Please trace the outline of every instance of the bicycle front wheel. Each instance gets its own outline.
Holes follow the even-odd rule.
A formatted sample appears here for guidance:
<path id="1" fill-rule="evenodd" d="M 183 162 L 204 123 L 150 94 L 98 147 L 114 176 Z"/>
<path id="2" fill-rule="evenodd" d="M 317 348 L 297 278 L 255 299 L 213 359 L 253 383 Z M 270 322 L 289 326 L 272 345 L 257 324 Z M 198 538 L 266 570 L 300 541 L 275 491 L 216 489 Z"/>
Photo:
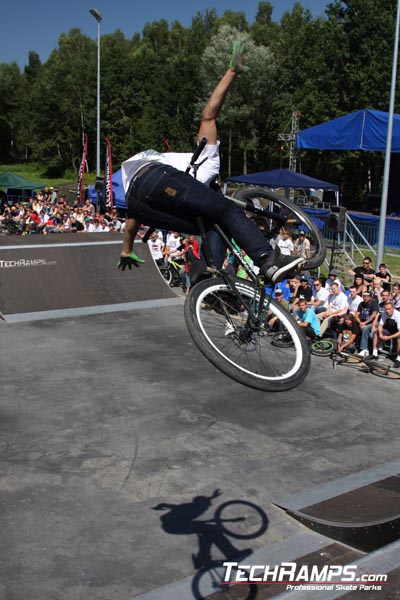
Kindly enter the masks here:
<path id="1" fill-rule="evenodd" d="M 284 218 L 286 223 L 291 226 L 294 225 L 300 229 L 305 229 L 311 246 L 311 254 L 305 263 L 304 268 L 309 269 L 314 269 L 322 264 L 326 256 L 326 244 L 322 234 L 318 226 L 314 220 L 297 205 L 292 202 L 265 188 L 259 187 L 244 187 L 234 192 L 234 198 L 244 201 L 251 200 L 256 200 L 266 209 L 275 212 L 277 217 Z"/>
<path id="2" fill-rule="evenodd" d="M 250 327 L 247 311 L 231 287 L 222 279 L 211 279 L 196 284 L 186 299 L 184 314 L 189 333 L 199 349 L 211 363 L 231 378 L 245 385 L 264 391 L 285 391 L 298 385 L 305 379 L 310 367 L 310 356 L 306 338 L 291 315 L 274 300 L 264 300 L 264 308 L 269 310 L 276 317 L 291 339 L 290 345 L 284 348 L 273 344 L 274 336 L 268 331 L 266 320 L 255 327 Z M 234 283 L 236 290 L 244 300 L 250 304 L 257 294 L 252 282 L 235 278 Z"/>

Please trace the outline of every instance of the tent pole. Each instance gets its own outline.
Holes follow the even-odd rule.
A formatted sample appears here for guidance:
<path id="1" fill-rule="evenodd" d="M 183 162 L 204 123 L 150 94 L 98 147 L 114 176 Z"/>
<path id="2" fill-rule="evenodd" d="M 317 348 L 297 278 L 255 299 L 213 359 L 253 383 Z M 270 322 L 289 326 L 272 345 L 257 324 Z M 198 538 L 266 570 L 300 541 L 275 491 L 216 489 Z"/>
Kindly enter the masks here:
<path id="1" fill-rule="evenodd" d="M 390 168 L 393 122 L 396 81 L 398 56 L 399 35 L 400 17 L 400 0 L 398 0 L 397 7 L 397 11 L 394 46 L 393 57 L 390 101 L 388 119 L 388 126 L 386 144 L 384 172 L 379 228 L 377 251 L 377 267 L 383 261 L 385 230 L 387 211 L 387 203 Z"/>

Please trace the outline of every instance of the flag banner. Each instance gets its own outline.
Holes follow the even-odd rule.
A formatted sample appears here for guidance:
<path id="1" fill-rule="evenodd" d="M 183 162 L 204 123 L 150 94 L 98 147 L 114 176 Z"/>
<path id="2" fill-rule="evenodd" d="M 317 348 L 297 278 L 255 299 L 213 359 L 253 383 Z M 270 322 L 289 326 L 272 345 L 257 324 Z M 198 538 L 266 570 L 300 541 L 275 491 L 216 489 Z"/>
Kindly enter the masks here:
<path id="1" fill-rule="evenodd" d="M 83 188 L 85 168 L 86 163 L 87 159 L 88 143 L 88 137 L 86 133 L 84 135 L 84 141 L 82 158 L 79 169 L 78 175 L 77 194 L 77 198 L 81 204 L 83 200 Z"/>
<path id="2" fill-rule="evenodd" d="M 109 139 L 105 137 L 106 147 L 106 153 L 104 175 L 103 183 L 103 187 L 102 202 L 104 210 L 110 210 L 113 206 L 112 179 L 112 161 L 111 144 Z"/>

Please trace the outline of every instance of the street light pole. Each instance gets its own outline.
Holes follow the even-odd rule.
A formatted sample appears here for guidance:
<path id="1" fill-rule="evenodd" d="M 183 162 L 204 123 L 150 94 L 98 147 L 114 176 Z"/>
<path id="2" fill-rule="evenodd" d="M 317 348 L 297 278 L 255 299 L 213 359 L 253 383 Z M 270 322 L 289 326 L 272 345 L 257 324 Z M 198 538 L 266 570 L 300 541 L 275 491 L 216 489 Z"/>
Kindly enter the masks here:
<path id="1" fill-rule="evenodd" d="M 91 15 L 96 19 L 98 27 L 97 36 L 97 128 L 96 151 L 96 173 L 97 187 L 98 189 L 101 180 L 100 173 L 100 24 L 102 20 L 101 13 L 97 9 L 93 8 L 89 10 Z M 100 201 L 99 195 L 99 191 L 97 189 L 97 209 L 99 209 Z"/>

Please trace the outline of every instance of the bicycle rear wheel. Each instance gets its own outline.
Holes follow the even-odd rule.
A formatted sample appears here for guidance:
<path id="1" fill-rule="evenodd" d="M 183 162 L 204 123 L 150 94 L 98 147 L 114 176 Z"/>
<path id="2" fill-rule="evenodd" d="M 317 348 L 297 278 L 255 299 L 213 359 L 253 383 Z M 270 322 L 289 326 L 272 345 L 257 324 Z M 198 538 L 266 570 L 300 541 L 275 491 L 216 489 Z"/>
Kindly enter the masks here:
<path id="1" fill-rule="evenodd" d="M 246 187 L 238 190 L 234 193 L 234 198 L 244 201 L 251 200 L 258 200 L 264 209 L 274 212 L 280 217 L 285 218 L 287 224 L 294 225 L 301 229 L 305 229 L 311 245 L 311 255 L 304 265 L 303 269 L 312 269 L 321 265 L 326 256 L 326 244 L 321 232 L 313 219 L 298 206 L 292 202 L 262 187 Z"/>
<path id="2" fill-rule="evenodd" d="M 273 337 L 268 331 L 266 323 L 261 323 L 258 329 L 250 328 L 248 322 L 248 314 L 230 286 L 222 278 L 203 281 L 195 285 L 186 299 L 184 314 L 189 333 L 199 349 L 211 363 L 231 378 L 245 385 L 264 391 L 282 391 L 290 389 L 298 385 L 305 379 L 310 367 L 310 358 L 306 338 L 290 314 L 275 301 L 271 300 L 268 308 L 266 298 L 264 305 L 277 317 L 291 339 L 290 347 L 278 347 L 272 343 Z M 241 279 L 234 279 L 234 286 L 242 297 L 250 303 L 254 298 L 256 293 L 252 283 Z"/>

